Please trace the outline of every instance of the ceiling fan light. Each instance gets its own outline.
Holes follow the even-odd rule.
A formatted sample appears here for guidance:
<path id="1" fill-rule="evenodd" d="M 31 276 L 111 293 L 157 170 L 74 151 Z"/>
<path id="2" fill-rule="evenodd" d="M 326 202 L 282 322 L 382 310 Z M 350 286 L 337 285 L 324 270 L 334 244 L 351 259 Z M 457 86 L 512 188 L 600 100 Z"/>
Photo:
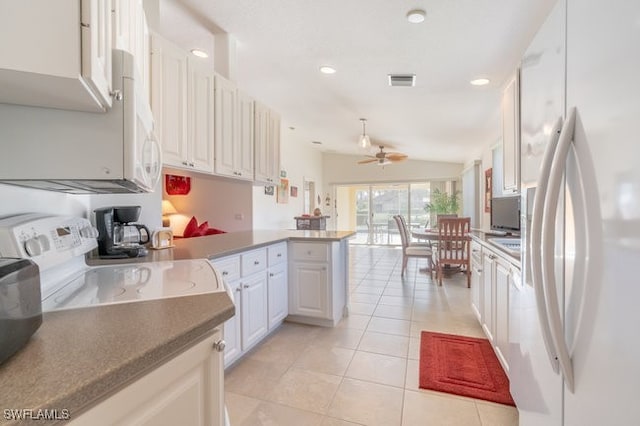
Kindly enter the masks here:
<path id="1" fill-rule="evenodd" d="M 362 149 L 368 150 L 371 146 L 371 142 L 369 136 L 365 134 L 363 134 L 362 136 L 361 134 L 359 141 L 358 146 Z"/>

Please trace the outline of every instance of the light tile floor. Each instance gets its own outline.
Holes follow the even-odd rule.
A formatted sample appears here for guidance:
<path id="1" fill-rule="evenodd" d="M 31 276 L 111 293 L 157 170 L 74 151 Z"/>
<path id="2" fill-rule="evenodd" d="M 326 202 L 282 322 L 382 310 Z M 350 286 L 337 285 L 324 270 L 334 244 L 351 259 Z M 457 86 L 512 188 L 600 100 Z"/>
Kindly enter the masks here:
<path id="1" fill-rule="evenodd" d="M 405 279 L 400 277 L 401 253 L 399 249 L 383 247 L 350 246 L 350 273 L 351 313 L 333 329 L 286 323 L 226 372 L 225 386 L 226 400 L 232 426 L 272 425 L 277 426 L 333 425 L 337 426 L 360 425 L 404 426 L 425 425 L 503 426 L 518 425 L 516 408 L 474 399 L 418 389 L 419 331 L 426 330 L 479 337 L 485 337 L 470 307 L 470 291 L 462 274 L 445 279 L 441 288 L 428 275 L 417 271 L 421 263 L 410 260 Z"/>

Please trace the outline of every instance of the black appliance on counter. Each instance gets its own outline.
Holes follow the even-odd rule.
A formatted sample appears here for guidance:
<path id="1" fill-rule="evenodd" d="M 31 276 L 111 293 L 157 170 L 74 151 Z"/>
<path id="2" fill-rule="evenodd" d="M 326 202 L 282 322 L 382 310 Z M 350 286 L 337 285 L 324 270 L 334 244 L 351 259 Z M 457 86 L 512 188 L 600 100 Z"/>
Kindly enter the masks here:
<path id="1" fill-rule="evenodd" d="M 42 312 L 40 278 L 38 266 L 30 260 L 24 259 L 18 259 L 0 258 L 0 363 L 4 362 L 27 343 L 32 335 L 37 331 L 42 322 Z"/>
<path id="2" fill-rule="evenodd" d="M 96 227 L 98 231 L 98 250 L 100 258 L 123 258 L 144 256 L 148 253 L 144 245 L 150 241 L 151 235 L 149 230 L 146 226 L 134 223 L 138 220 L 141 210 L 141 206 L 119 206 L 117 207 L 108 207 L 95 210 Z"/>

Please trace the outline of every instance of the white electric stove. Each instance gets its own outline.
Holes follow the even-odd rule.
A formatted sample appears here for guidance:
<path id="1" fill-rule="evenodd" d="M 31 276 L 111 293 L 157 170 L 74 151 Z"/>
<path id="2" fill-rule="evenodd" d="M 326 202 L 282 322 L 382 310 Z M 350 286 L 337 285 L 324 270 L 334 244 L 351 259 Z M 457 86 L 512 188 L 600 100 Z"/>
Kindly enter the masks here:
<path id="1" fill-rule="evenodd" d="M 141 301 L 227 291 L 222 279 L 206 259 L 131 263 L 103 266 L 87 266 L 84 255 L 97 247 L 97 232 L 87 219 L 68 216 L 54 216 L 38 214 L 25 214 L 0 219 L 0 257 L 28 258 L 39 266 L 42 296 L 42 311 L 47 311 Z"/>

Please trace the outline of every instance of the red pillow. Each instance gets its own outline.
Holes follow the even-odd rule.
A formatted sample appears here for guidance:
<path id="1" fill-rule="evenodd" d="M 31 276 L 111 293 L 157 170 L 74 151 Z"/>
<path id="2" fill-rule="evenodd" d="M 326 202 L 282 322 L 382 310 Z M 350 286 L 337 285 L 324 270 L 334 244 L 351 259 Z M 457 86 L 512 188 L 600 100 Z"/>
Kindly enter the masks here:
<path id="1" fill-rule="evenodd" d="M 208 221 L 206 221 L 199 225 L 197 230 L 194 234 L 193 236 L 204 236 L 209 228 Z"/>
<path id="2" fill-rule="evenodd" d="M 206 233 L 205 235 L 209 235 L 222 234 L 227 232 L 216 228 L 209 228 Z"/>
<path id="3" fill-rule="evenodd" d="M 198 225 L 195 217 L 194 215 L 188 223 L 183 232 L 183 237 L 186 238 L 193 237 L 198 230 Z"/>

